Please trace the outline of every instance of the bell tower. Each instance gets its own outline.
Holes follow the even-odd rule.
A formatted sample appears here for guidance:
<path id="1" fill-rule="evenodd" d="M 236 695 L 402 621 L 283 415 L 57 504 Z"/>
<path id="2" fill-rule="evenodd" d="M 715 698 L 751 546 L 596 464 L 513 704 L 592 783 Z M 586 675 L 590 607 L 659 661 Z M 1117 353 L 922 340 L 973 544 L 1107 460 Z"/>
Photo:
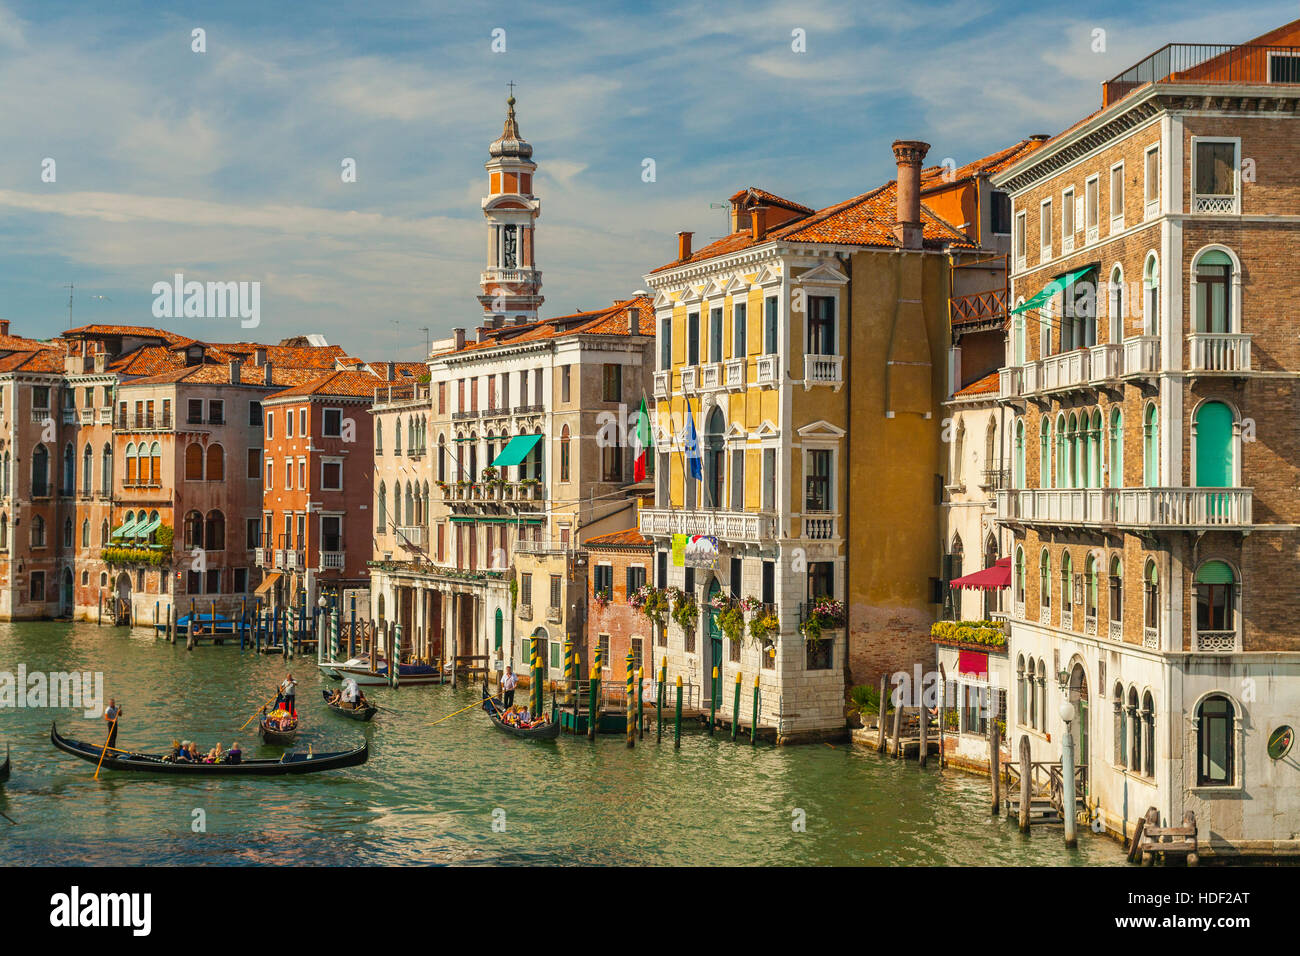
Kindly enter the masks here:
<path id="1" fill-rule="evenodd" d="M 533 195 L 533 183 L 536 165 L 532 160 L 532 146 L 520 136 L 515 111 L 515 99 L 512 94 L 506 101 L 508 109 L 502 133 L 489 147 L 490 157 L 485 166 L 489 176 L 489 194 L 481 202 L 487 225 L 487 246 L 486 267 L 481 276 L 481 293 L 478 297 L 484 309 L 484 324 L 490 326 L 507 323 L 536 321 L 544 299 L 540 292 L 542 283 L 541 272 L 536 267 L 535 225 L 540 213 L 540 200 Z"/>

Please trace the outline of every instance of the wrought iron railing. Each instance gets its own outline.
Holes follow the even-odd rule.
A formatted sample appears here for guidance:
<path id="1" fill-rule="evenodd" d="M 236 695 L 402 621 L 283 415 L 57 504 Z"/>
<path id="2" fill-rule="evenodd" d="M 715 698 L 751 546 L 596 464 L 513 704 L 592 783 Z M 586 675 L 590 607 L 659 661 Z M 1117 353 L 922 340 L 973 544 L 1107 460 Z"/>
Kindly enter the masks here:
<path id="1" fill-rule="evenodd" d="M 1288 46 L 1172 43 L 1166 45 L 1103 84 L 1103 104 L 1108 106 L 1135 89 L 1146 84 L 1181 82 L 1189 83 L 1266 85 L 1279 84 L 1300 84 L 1300 47 Z"/>

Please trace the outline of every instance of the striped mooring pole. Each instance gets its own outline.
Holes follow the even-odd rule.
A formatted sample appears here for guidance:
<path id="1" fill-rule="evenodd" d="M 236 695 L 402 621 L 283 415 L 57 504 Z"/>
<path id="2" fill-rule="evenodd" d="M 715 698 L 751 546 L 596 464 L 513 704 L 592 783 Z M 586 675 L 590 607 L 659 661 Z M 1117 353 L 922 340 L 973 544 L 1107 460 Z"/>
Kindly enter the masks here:
<path id="1" fill-rule="evenodd" d="M 589 739 L 594 740 L 598 718 L 597 705 L 599 678 L 600 668 L 593 666 L 590 678 L 588 721 L 587 735 Z"/>
<path id="2" fill-rule="evenodd" d="M 573 697 L 575 685 L 575 654 L 572 640 L 566 640 L 564 646 L 564 659 L 565 705 L 567 706 L 573 703 Z"/>
<path id="3" fill-rule="evenodd" d="M 656 694 L 657 710 L 657 740 L 662 741 L 663 713 L 663 709 L 666 691 L 665 687 L 667 658 L 665 654 L 661 667 Z"/>
<path id="4" fill-rule="evenodd" d="M 717 694 L 716 692 L 719 687 L 719 670 L 717 666 L 713 666 L 712 673 L 710 703 L 710 712 L 708 728 L 708 732 L 711 737 L 714 733 L 715 717 L 717 706 Z"/>
<path id="5" fill-rule="evenodd" d="M 733 715 L 733 722 L 731 730 L 731 739 L 735 742 L 737 734 L 739 721 L 739 711 L 741 691 L 742 674 L 738 671 L 736 675 L 734 690 Z"/>
<path id="6" fill-rule="evenodd" d="M 759 711 L 760 689 L 760 682 L 759 675 L 756 673 L 754 681 L 753 714 L 751 728 L 751 745 L 756 745 L 757 737 Z"/>
<path id="7" fill-rule="evenodd" d="M 629 649 L 625 659 L 626 673 L 625 707 L 626 717 L 626 744 L 629 749 L 635 746 L 635 722 L 633 714 L 633 696 L 634 662 L 633 655 Z"/>
<path id="8" fill-rule="evenodd" d="M 638 667 L 636 675 L 637 705 L 637 725 L 638 735 L 642 740 L 644 737 L 644 667 Z"/>
<path id="9" fill-rule="evenodd" d="M 682 703 L 682 677 L 678 675 L 676 681 L 676 709 L 675 732 L 675 747 L 680 749 L 681 729 Z"/>

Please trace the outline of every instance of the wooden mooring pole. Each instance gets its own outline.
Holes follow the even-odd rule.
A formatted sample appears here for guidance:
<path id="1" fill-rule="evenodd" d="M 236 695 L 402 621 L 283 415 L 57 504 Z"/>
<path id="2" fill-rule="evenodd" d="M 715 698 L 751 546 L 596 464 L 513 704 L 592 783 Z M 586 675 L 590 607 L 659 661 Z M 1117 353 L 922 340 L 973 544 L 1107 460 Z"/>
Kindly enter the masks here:
<path id="1" fill-rule="evenodd" d="M 1019 749 L 1020 781 L 1020 801 L 1018 819 L 1019 830 L 1023 833 L 1030 833 L 1031 774 L 1032 770 L 1030 741 L 1027 735 L 1021 735 Z"/>
<path id="2" fill-rule="evenodd" d="M 904 706 L 901 700 L 895 709 L 892 746 L 892 755 L 896 758 L 901 757 L 901 729 Z"/>
<path id="3" fill-rule="evenodd" d="M 991 785 L 991 812 L 994 817 L 1001 814 L 1001 796 L 1000 733 L 997 720 L 997 712 L 994 708 L 989 720 L 990 724 L 989 737 Z M 993 691 L 990 687 L 988 691 L 992 696 Z"/>
<path id="4" fill-rule="evenodd" d="M 919 736 L 918 765 L 922 768 L 926 767 L 928 752 L 928 731 L 929 715 L 923 697 L 919 711 Z"/>
<path id="5" fill-rule="evenodd" d="M 882 753 L 886 752 L 886 724 L 888 709 L 888 676 L 882 674 L 880 682 L 880 688 L 878 704 L 878 729 L 877 752 Z"/>

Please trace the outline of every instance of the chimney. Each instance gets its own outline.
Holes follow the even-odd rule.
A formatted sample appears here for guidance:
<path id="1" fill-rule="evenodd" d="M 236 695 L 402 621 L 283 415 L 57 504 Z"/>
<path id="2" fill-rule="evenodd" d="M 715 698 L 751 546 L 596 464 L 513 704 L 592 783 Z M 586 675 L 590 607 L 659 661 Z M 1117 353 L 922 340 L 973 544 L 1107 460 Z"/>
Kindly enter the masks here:
<path id="1" fill-rule="evenodd" d="M 9 335 L 10 320 L 6 319 L 0 319 L 0 335 Z"/>
<path id="2" fill-rule="evenodd" d="M 686 261 L 691 257 L 692 253 L 691 243 L 694 232 L 686 231 L 682 231 L 677 234 L 678 240 L 678 261 Z"/>
<path id="3" fill-rule="evenodd" d="M 457 350 L 463 349 L 465 345 L 465 328 L 453 328 L 453 336 L 454 348 Z"/>
<path id="4" fill-rule="evenodd" d="M 238 359 L 234 359 L 229 364 L 230 375 L 229 380 L 232 385 L 240 385 L 242 380 L 241 376 L 242 362 Z"/>
<path id="5" fill-rule="evenodd" d="M 396 363 L 391 361 L 386 363 L 385 369 L 386 381 L 396 381 Z"/>
<path id="6" fill-rule="evenodd" d="M 273 385 L 273 367 L 271 362 L 268 361 L 263 363 L 264 377 L 264 385 L 269 386 Z"/>
<path id="7" fill-rule="evenodd" d="M 263 347 L 257 347 L 254 352 L 254 364 L 259 367 L 265 365 L 267 362 L 267 350 Z"/>
<path id="8" fill-rule="evenodd" d="M 640 310 L 638 305 L 632 304 L 627 310 L 627 326 L 629 335 L 639 335 Z"/>
<path id="9" fill-rule="evenodd" d="M 751 212 L 751 236 L 755 242 L 764 240 L 766 233 L 766 217 L 767 209 L 763 206 L 754 206 Z"/>
<path id="10" fill-rule="evenodd" d="M 482 343 L 487 341 L 491 338 L 490 327 L 485 325 L 486 326 L 481 326 L 476 329 L 476 338 L 477 342 Z"/>
<path id="11" fill-rule="evenodd" d="M 920 173 L 921 165 L 930 147 L 924 142 L 898 140 L 891 145 L 897 162 L 897 202 L 894 235 L 900 246 L 905 249 L 920 249 L 922 245 L 922 228 L 920 216 Z"/>

